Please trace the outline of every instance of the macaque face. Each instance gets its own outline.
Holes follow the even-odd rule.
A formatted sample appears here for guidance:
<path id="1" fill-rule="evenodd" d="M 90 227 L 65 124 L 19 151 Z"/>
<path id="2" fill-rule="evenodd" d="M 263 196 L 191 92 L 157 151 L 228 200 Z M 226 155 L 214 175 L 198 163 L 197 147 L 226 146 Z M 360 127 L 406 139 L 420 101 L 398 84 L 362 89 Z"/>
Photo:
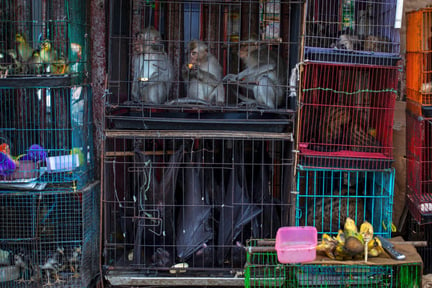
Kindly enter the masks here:
<path id="1" fill-rule="evenodd" d="M 190 52 L 190 64 L 196 65 L 202 62 L 201 60 L 204 60 L 207 55 L 207 52 L 204 50 L 198 48 L 200 47 L 198 47 L 194 49 Z"/>
<path id="2" fill-rule="evenodd" d="M 153 46 L 153 45 L 158 44 L 159 39 L 158 35 L 154 35 L 159 33 L 156 31 L 146 31 L 145 33 L 141 33 L 137 34 L 134 44 L 134 51 L 138 54 L 148 53 L 152 52 Z"/>

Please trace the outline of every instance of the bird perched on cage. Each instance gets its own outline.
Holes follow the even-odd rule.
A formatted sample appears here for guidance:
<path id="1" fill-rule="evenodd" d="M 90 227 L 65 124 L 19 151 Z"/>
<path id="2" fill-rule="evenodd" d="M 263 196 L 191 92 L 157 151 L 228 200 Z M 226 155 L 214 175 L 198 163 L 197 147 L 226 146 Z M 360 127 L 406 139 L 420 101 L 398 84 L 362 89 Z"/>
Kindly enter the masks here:
<path id="1" fill-rule="evenodd" d="M 78 269 L 81 261 L 82 250 L 80 245 L 76 247 L 72 248 L 72 251 L 70 256 L 68 259 L 69 267 L 72 273 L 73 272 L 74 273 L 72 277 L 76 278 L 79 277 Z"/>
<path id="2" fill-rule="evenodd" d="M 68 73 L 69 68 L 66 59 L 62 56 L 58 56 L 56 51 L 53 48 L 51 41 L 47 39 L 46 39 L 41 43 L 40 47 L 40 51 L 39 56 L 42 61 L 46 66 L 45 72 L 53 74 L 63 74 Z"/>
<path id="3" fill-rule="evenodd" d="M 47 281 L 46 285 L 50 286 L 52 284 L 50 280 L 51 274 L 55 278 L 55 282 L 53 283 L 60 283 L 65 281 L 61 280 L 58 274 L 59 271 L 63 268 L 64 254 L 64 248 L 60 247 L 58 247 L 55 252 L 50 255 L 48 255 L 47 259 L 43 265 L 40 265 L 40 269 L 45 270 Z"/>
<path id="4" fill-rule="evenodd" d="M 20 279 L 17 280 L 17 282 L 22 283 L 24 283 L 28 281 L 32 281 L 31 276 L 32 278 L 32 262 L 29 254 L 22 248 L 20 249 L 19 249 L 17 253 L 14 254 L 14 265 L 19 268 L 20 272 Z"/>
<path id="5" fill-rule="evenodd" d="M 0 78 L 6 78 L 8 74 L 12 73 L 10 72 L 16 73 L 22 71 L 22 65 L 18 60 L 17 54 L 16 53 L 13 49 L 9 49 L 4 53 L 0 53 Z"/>

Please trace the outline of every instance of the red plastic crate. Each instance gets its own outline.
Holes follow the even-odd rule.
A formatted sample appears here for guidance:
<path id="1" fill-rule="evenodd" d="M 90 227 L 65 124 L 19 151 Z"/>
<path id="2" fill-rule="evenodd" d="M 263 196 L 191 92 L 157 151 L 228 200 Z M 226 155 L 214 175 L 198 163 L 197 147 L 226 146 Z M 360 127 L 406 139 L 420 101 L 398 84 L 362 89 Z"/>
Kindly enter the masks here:
<path id="1" fill-rule="evenodd" d="M 301 85 L 302 93 L 300 97 L 300 125 L 299 138 L 300 160 L 302 165 L 315 167 L 383 169 L 391 166 L 392 158 L 392 129 L 395 104 L 397 93 L 398 72 L 397 67 L 361 65 L 337 65 L 325 63 L 314 63 L 310 62 L 305 65 L 304 74 Z"/>

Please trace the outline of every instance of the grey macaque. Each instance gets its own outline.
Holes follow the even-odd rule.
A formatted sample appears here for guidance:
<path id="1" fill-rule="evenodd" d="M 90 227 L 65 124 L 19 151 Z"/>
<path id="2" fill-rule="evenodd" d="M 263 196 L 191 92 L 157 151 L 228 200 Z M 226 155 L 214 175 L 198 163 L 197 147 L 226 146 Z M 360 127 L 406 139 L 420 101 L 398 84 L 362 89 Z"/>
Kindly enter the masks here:
<path id="1" fill-rule="evenodd" d="M 225 101 L 225 93 L 222 81 L 222 68 L 216 57 L 209 52 L 206 44 L 198 40 L 191 40 L 188 47 L 189 55 L 188 63 L 184 64 L 182 70 L 182 76 L 187 85 L 187 99 L 180 99 L 183 100 L 190 100 L 195 99 L 199 102 L 211 104 L 223 104 Z M 189 101 L 180 101 L 184 103 Z"/>
<path id="2" fill-rule="evenodd" d="M 238 74 L 229 74 L 224 77 L 224 81 L 237 82 L 239 86 L 253 90 L 254 99 L 250 99 L 240 94 L 237 96 L 247 104 L 256 104 L 274 109 L 279 107 L 284 100 L 285 90 L 282 84 L 285 80 L 285 70 L 282 58 L 279 58 L 274 52 L 270 51 L 268 45 L 259 45 L 256 39 L 253 39 L 241 44 L 238 54 L 246 68 Z"/>
<path id="3" fill-rule="evenodd" d="M 133 69 L 132 98 L 135 101 L 154 104 L 160 104 L 166 102 L 172 83 L 174 75 L 172 64 L 168 56 L 165 52 L 161 40 L 160 32 L 153 27 L 148 27 L 143 32 L 136 35 L 136 41 L 134 44 L 134 54 L 132 60 Z"/>

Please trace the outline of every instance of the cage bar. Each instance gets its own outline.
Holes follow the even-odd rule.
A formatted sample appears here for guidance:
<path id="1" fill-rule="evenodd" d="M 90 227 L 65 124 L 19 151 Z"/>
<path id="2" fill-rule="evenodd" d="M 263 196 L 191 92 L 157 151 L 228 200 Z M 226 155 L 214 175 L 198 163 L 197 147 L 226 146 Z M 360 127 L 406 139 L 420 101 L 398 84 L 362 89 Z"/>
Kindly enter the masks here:
<path id="1" fill-rule="evenodd" d="M 120 131 L 108 131 L 103 159 L 104 179 L 104 194 L 103 198 L 105 253 L 103 265 L 107 268 L 107 278 L 111 285 L 142 285 L 152 280 L 153 285 L 181 285 L 202 286 L 204 282 L 210 285 L 239 285 L 234 283 L 236 273 L 242 273 L 246 255 L 244 247 L 246 240 L 257 235 L 261 237 L 275 237 L 277 228 L 289 224 L 292 204 L 288 193 L 292 179 L 292 141 L 286 140 L 285 134 L 267 136 L 263 133 L 252 137 L 234 133 L 216 134 L 211 131 L 199 134 L 182 131 L 156 131 L 153 136 Z M 172 266 L 184 262 L 187 268 Z"/>
<path id="2" fill-rule="evenodd" d="M 331 62 L 391 66 L 396 65 L 399 58 L 400 48 L 400 40 L 399 31 L 395 28 L 397 0 L 374 1 L 333 0 L 329 1 L 309 0 L 306 5 L 304 38 L 305 44 L 304 60 L 309 60 L 323 62 Z"/>
<path id="3" fill-rule="evenodd" d="M 248 112 L 258 111 L 283 113 L 293 109 L 296 83 L 289 80 L 291 70 L 299 62 L 300 32 L 303 1 L 297 0 L 186 1 L 153 1 L 136 0 L 127 2 L 118 0 L 110 0 L 110 10 L 109 55 L 109 72 L 108 87 L 111 93 L 107 99 L 108 114 L 128 116 L 136 108 L 155 117 L 159 115 L 177 118 L 188 118 L 185 116 L 206 112 L 220 112 L 212 114 L 213 118 L 225 120 L 224 112 L 243 111 L 238 117 L 250 119 Z M 190 55 L 189 44 L 198 39 L 216 59 L 210 66 L 203 58 L 196 67 Z M 239 55 L 240 49 L 258 48 L 263 52 L 258 56 L 251 56 L 252 62 L 248 65 L 254 67 L 253 75 L 233 77 L 246 67 Z M 155 28 L 151 34 L 159 39 L 151 48 L 146 41 L 140 42 L 150 26 Z M 141 48 L 154 49 L 145 53 L 136 52 Z M 207 71 L 211 72 L 211 79 L 201 77 Z M 257 65 L 252 66 L 253 59 L 258 61 Z M 153 67 L 162 68 L 153 73 Z M 192 67 L 199 72 L 197 77 L 194 70 L 188 67 Z M 266 119 L 269 115 L 265 113 L 262 117 Z M 187 115 L 177 114 L 186 111 Z"/>
<path id="4" fill-rule="evenodd" d="M 0 268 L 2 275 L 0 282 L 2 287 L 16 287 L 41 286 L 50 283 L 57 287 L 87 287 L 95 278 L 99 271 L 99 231 L 100 183 L 95 182 L 78 191 L 70 189 L 51 189 L 37 192 L 31 191 L 1 191 L 0 196 L 0 239 L 2 252 L 6 251 L 11 254 L 9 258 L 2 258 Z M 50 267 L 48 263 L 50 258 L 56 260 L 52 263 L 58 263 L 57 267 Z M 57 276 L 59 281 L 55 282 Z"/>
<path id="5" fill-rule="evenodd" d="M 398 72 L 394 67 L 326 64 L 309 62 L 305 65 L 303 81 L 301 85 L 302 93 L 300 99 L 299 122 L 299 134 L 300 160 L 301 164 L 312 167 L 354 168 L 371 169 L 384 169 L 390 167 L 392 160 L 392 129 L 394 110 L 397 91 Z"/>
<path id="6" fill-rule="evenodd" d="M 47 184 L 64 184 L 82 187 L 92 179 L 94 162 L 92 135 L 92 101 L 91 88 L 87 86 L 38 86 L 30 88 L 0 88 L 0 140 L 2 149 L 0 153 L 2 158 L 1 163 L 0 189 L 44 189 Z"/>
<path id="7" fill-rule="evenodd" d="M 81 0 L 54 0 L 44 1 L 40 0 L 32 1 L 23 0 L 15 1 L 7 0 L 0 3 L 0 52 L 2 57 L 0 68 L 0 82 L 4 85 L 17 84 L 20 80 L 16 77 L 37 78 L 41 79 L 51 76 L 71 77 L 82 82 L 89 70 L 87 65 L 88 57 L 88 46 L 87 39 L 88 27 L 87 20 L 88 2 Z"/>
<path id="8" fill-rule="evenodd" d="M 347 217 L 352 218 L 359 227 L 365 221 L 371 223 L 374 229 L 374 233 L 386 237 L 390 237 L 391 233 L 390 226 L 392 222 L 393 197 L 394 189 L 394 169 L 390 169 L 381 171 L 365 170 L 335 170 L 311 169 L 300 166 L 297 172 L 297 191 L 298 191 L 296 203 L 296 226 L 316 226 L 319 235 L 326 233 L 330 235 L 335 235 L 343 226 Z"/>

